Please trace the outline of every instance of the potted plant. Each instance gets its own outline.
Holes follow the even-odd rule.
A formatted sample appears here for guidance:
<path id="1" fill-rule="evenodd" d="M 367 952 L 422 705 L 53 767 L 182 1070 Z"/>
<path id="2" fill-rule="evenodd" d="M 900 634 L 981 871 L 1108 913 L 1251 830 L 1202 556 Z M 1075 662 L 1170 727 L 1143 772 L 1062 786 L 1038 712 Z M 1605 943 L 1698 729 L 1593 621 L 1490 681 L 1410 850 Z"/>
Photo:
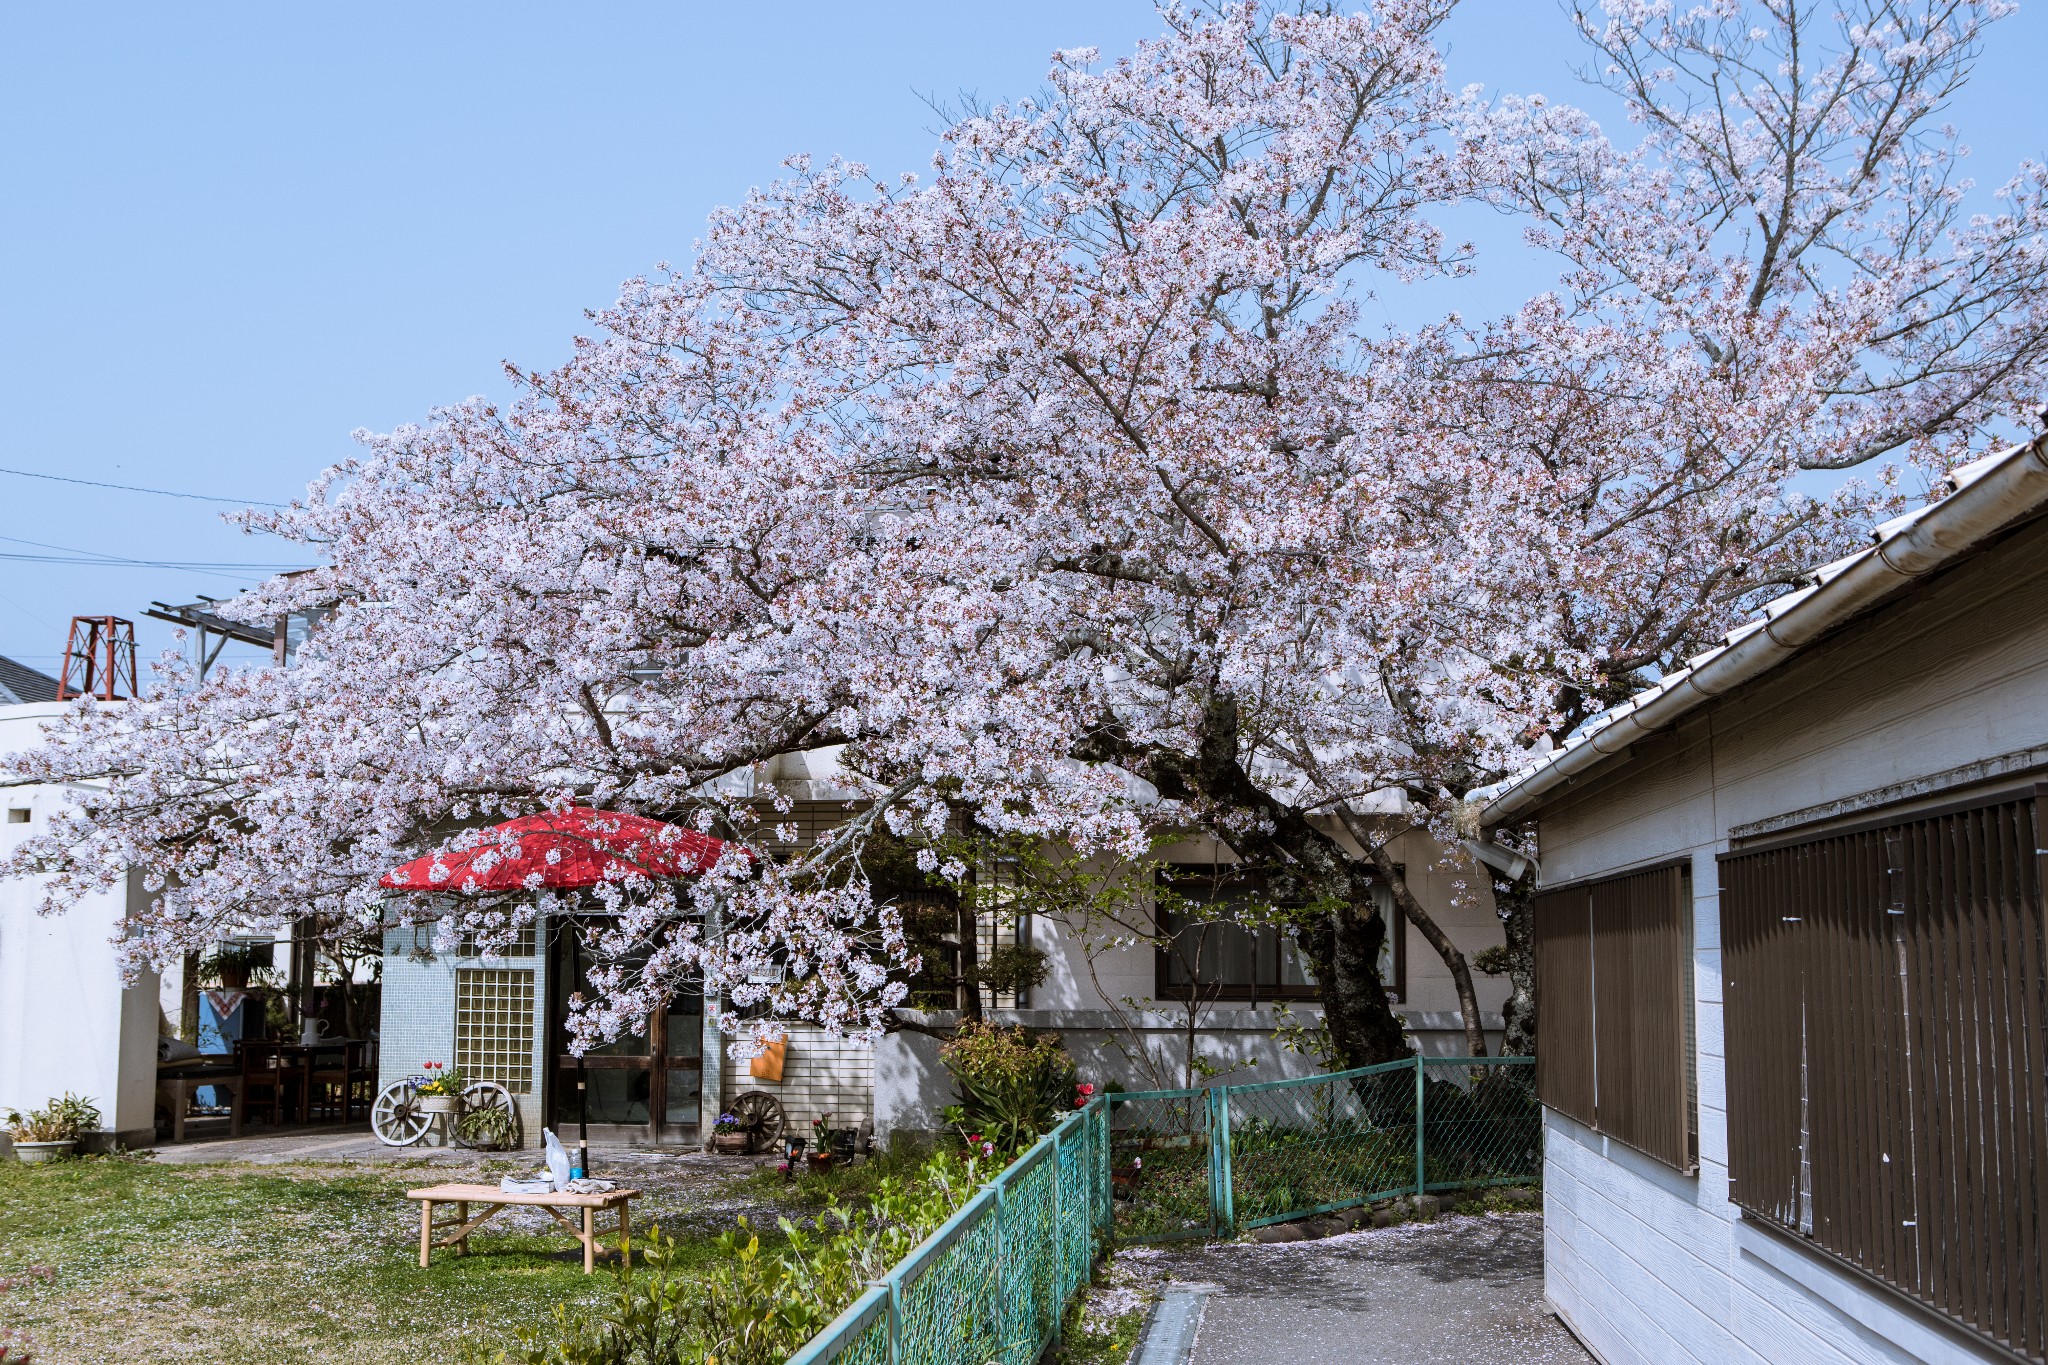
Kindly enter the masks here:
<path id="1" fill-rule="evenodd" d="M 71 1153 L 82 1135 L 100 1128 L 101 1116 L 94 1103 L 67 1092 L 63 1097 L 50 1099 L 43 1107 L 24 1114 L 10 1109 L 5 1116 L 15 1151 L 22 1163 L 33 1164 L 52 1161 Z"/>
<path id="2" fill-rule="evenodd" d="M 421 1114 L 451 1114 L 459 1112 L 464 1080 L 459 1070 L 439 1062 L 429 1061 L 422 1064 L 427 1076 L 415 1088 Z"/>
<path id="3" fill-rule="evenodd" d="M 830 1126 L 831 1113 L 827 1112 L 811 1121 L 812 1136 L 811 1143 L 812 1151 L 808 1159 L 812 1170 L 821 1172 L 829 1171 L 835 1160 L 832 1147 L 832 1130 Z"/>
<path id="4" fill-rule="evenodd" d="M 216 980 L 224 990 L 244 990 L 267 979 L 274 970 L 274 956 L 272 946 L 267 944 L 229 942 L 216 946 L 198 965 L 203 979 Z"/>
<path id="5" fill-rule="evenodd" d="M 729 1112 L 723 1112 L 715 1119 L 711 1141 L 713 1152 L 725 1154 L 746 1154 L 751 1143 L 751 1136 L 742 1125 L 737 1116 Z"/>

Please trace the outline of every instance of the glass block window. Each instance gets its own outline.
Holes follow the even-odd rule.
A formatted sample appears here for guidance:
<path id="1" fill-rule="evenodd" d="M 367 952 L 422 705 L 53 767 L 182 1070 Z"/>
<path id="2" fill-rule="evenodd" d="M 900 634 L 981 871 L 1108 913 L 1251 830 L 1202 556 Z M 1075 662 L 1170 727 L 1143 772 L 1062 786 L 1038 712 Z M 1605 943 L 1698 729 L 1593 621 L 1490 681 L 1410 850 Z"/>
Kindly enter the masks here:
<path id="1" fill-rule="evenodd" d="M 535 976 L 532 970 L 461 969 L 456 972 L 455 1064 L 468 1081 L 495 1081 L 514 1094 L 531 1093 L 533 1069 Z"/>
<path id="2" fill-rule="evenodd" d="M 537 938 L 535 928 L 530 926 L 517 931 L 512 941 L 498 947 L 498 956 L 508 959 L 517 958 L 533 958 L 536 953 Z M 482 956 L 482 944 L 479 936 L 472 932 L 466 932 L 461 935 L 458 945 L 457 956 L 465 958 L 477 958 Z"/>

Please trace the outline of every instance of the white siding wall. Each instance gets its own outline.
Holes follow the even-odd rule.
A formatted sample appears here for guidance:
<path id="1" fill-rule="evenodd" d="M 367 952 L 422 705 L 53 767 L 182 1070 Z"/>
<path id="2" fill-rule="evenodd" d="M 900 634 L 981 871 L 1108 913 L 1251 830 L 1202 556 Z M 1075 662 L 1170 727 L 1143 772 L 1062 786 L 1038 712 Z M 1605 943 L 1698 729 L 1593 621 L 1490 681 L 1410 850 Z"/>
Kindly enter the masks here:
<path id="1" fill-rule="evenodd" d="M 1730 828 L 2048 743 L 2048 528 L 2036 528 L 1828 642 L 1769 680 L 1647 743 L 1541 815 L 1543 879 L 1552 885 L 1689 854 L 1694 861 L 1700 1172 L 1684 1178 L 1553 1113 L 1546 1118 L 1546 1288 L 1555 1307 L 1606 1363 L 1960 1361 L 1992 1358 L 1958 1334 L 1819 1257 L 1741 1220 L 1729 1200 L 1717 855 Z"/>
<path id="2" fill-rule="evenodd" d="M 67 1091 L 92 1099 L 101 1110 L 104 1129 L 143 1146 L 152 1141 L 159 985 L 153 972 L 123 983 L 111 941 L 133 903 L 145 896 L 132 876 L 124 889 L 93 894 L 63 916 L 43 918 L 36 913 L 44 878 L 0 882 L 0 1108 L 29 1109 Z M 27 809 L 31 819 L 17 824 L 0 812 L 0 853 L 46 830 L 49 816 L 67 803 L 63 788 L 36 785 L 0 792 L 0 809 Z M 69 709 L 69 704 L 32 703 L 0 707 L 0 754 L 40 747 L 42 722 Z"/>

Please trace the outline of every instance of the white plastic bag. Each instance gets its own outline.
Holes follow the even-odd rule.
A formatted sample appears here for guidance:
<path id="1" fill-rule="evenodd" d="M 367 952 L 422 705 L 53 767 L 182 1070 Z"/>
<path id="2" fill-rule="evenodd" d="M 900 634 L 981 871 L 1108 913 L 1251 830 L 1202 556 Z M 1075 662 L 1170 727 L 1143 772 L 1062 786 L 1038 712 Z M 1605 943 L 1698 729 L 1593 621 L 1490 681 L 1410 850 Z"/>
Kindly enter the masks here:
<path id="1" fill-rule="evenodd" d="M 556 1193 L 565 1190 L 569 1183 L 571 1174 L 571 1164 L 570 1157 L 551 1129 L 544 1129 L 545 1161 Z"/>

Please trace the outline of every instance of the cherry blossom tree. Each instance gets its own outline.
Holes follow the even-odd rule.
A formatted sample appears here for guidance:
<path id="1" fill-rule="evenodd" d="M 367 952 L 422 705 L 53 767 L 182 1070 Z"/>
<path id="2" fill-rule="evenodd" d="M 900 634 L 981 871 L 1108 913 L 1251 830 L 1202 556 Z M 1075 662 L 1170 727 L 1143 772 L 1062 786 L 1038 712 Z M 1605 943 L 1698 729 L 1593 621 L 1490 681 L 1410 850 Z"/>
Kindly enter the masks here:
<path id="1" fill-rule="evenodd" d="M 1736 33 L 1738 6 L 1691 18 L 1632 4 L 1589 26 L 1646 132 L 1626 149 L 1561 105 L 1447 92 L 1434 38 L 1452 0 L 1382 0 L 1355 15 L 1319 7 L 1164 11 L 1166 34 L 1121 61 L 1058 53 L 1042 99 L 964 110 L 919 178 L 809 161 L 714 219 L 688 266 L 631 282 L 562 367 L 516 374 L 515 403 L 468 402 L 381 437 L 288 510 L 248 520 L 318 551 L 327 567 L 270 583 L 236 608 L 253 620 L 326 611 L 292 668 L 211 673 L 201 686 L 167 663 L 148 702 L 81 708 L 16 775 L 83 785 L 79 806 L 14 856 L 12 872 L 49 872 L 53 908 L 141 868 L 155 897 L 127 926 L 134 961 L 160 961 L 231 927 L 384 915 L 376 874 L 462 827 L 575 799 L 755 837 L 766 820 L 730 779 L 772 755 L 829 749 L 871 800 L 841 834 L 786 865 L 733 856 L 690 885 L 620 880 L 586 1031 L 615 1033 L 684 981 L 746 1009 L 872 1036 L 901 997 L 911 950 L 861 868 L 875 829 L 936 844 L 949 822 L 1138 857 L 1161 829 L 1207 831 L 1263 872 L 1319 983 L 1335 1055 L 1357 1065 L 1407 1050 L 1378 978 L 1381 881 L 1455 969 L 1474 1051 L 1484 1050 L 1469 971 L 1384 850 L 1412 820 L 1450 836 L 1459 799 L 1846 542 L 1889 488 L 1808 500 L 1789 489 L 1799 470 L 1905 457 L 1938 466 L 1986 435 L 2039 373 L 2037 171 L 1998 218 L 1959 220 L 1939 135 L 1918 132 L 1962 74 L 1990 6 L 1876 6 L 1839 58 L 1775 67 L 1767 55 L 1813 25 L 1782 2 Z M 1366 296 L 1469 267 L 1431 222 L 1433 209 L 1476 197 L 1522 217 L 1567 266 L 1560 287 L 1493 321 L 1400 332 L 1364 322 Z M 453 933 L 508 934 L 550 908 L 541 897 L 403 902 Z M 1771 77 L 1853 91 L 1821 113 L 1802 93 L 1773 125 Z M 1712 141 L 1705 87 L 1733 130 Z"/>
<path id="2" fill-rule="evenodd" d="M 1612 0 L 1569 10 L 1598 62 L 1589 77 L 1625 106 L 1635 138 L 1618 144 L 1578 110 L 1538 98 L 1502 98 L 1471 112 L 1462 132 L 1474 192 L 1529 224 L 1530 241 L 1562 261 L 1560 287 L 1483 328 L 1440 327 L 1441 372 L 1463 389 L 1463 419 L 1501 432 L 1494 454 L 1545 480 L 1571 554 L 1558 562 L 1543 599 L 1563 627 L 1560 657 L 1591 665 L 1582 673 L 1558 669 L 1551 740 L 1710 644 L 1755 607 L 1854 547 L 1873 522 L 1902 509 L 1904 494 L 2006 439 L 2048 382 L 2048 169 L 2029 161 L 1973 211 L 1959 132 L 1941 121 L 1949 100 L 1969 77 L 1989 26 L 2014 7 L 1994 0 L 1797 0 L 1679 5 Z M 1512 951 L 1508 1048 L 1529 1051 L 1534 1041 L 1533 955 L 1525 884 L 1491 878 Z M 1811 471 L 1860 470 L 1870 476 L 1813 497 Z M 1415 794 L 1441 830 L 1458 785 Z M 1417 743 L 1460 749 L 1458 736 L 1434 736 Z M 1475 783 L 1504 775 L 1475 761 Z"/>

